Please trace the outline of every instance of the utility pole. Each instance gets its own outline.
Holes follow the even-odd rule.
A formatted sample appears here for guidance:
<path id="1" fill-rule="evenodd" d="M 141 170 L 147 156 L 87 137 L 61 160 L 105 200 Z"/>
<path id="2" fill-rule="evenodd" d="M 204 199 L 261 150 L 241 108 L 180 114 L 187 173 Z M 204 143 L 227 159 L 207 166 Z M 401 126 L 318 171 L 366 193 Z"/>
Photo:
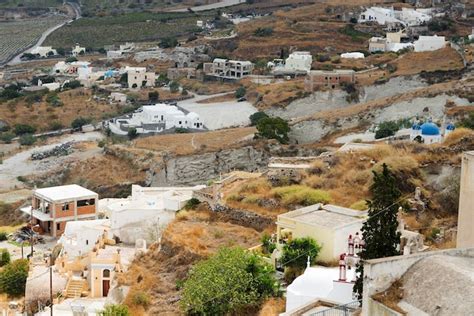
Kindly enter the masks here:
<path id="1" fill-rule="evenodd" d="M 53 291 L 52 274 L 52 269 L 53 263 L 52 258 L 52 254 L 50 254 L 50 268 L 49 266 L 50 274 L 50 315 L 53 316 Z"/>
<path id="2" fill-rule="evenodd" d="M 33 207 L 31 207 L 31 228 L 30 243 L 31 251 L 30 256 L 32 259 L 33 255 L 33 231 L 34 233 L 33 228 L 34 227 L 33 220 L 34 222 L 33 217 Z"/>

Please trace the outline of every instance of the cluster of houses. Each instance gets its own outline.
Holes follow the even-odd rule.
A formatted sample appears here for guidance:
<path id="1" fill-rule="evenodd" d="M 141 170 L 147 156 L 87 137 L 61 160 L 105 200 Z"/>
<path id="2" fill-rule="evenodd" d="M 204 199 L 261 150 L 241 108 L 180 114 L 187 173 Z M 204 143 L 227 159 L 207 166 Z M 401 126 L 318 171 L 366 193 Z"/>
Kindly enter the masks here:
<path id="1" fill-rule="evenodd" d="M 194 191 L 201 189 L 205 186 L 185 187 L 143 187 L 133 184 L 131 194 L 128 198 L 99 200 L 98 194 L 80 186 L 76 184 L 37 189 L 33 193 L 31 205 L 20 209 L 31 217 L 31 225 L 34 231 L 57 238 L 57 245 L 53 251 L 53 260 L 47 263 L 53 266 L 53 274 L 55 282 L 55 293 L 61 293 L 60 297 L 54 301 L 54 313 L 69 315 L 80 310 L 87 315 L 104 309 L 105 304 L 113 302 L 124 295 L 123 290 L 117 285 L 116 275 L 126 270 L 137 253 L 146 251 L 146 244 L 160 241 L 162 228 L 175 218 L 176 212 L 183 208 L 186 202 L 191 199 Z M 37 262 L 33 260 L 26 286 L 26 304 L 37 304 L 43 293 L 49 293 L 49 282 L 37 281 L 45 268 L 44 261 Z"/>
<path id="2" fill-rule="evenodd" d="M 20 209 L 31 217 L 31 225 L 35 231 L 55 237 L 57 241 L 53 257 L 47 263 L 33 260 L 26 286 L 25 304 L 37 304 L 40 298 L 49 292 L 49 283 L 41 281 L 47 267 L 51 266 L 55 286 L 54 291 L 62 294 L 53 302 L 54 313 L 72 314 L 79 311 L 88 316 L 104 308 L 106 304 L 122 302 L 127 293 L 127 288 L 117 283 L 117 276 L 127 270 L 135 255 L 147 251 L 147 243 L 160 242 L 162 231 L 191 198 L 207 188 L 205 186 L 183 187 L 143 187 L 133 184 L 131 194 L 128 198 L 99 199 L 98 194 L 78 185 L 65 185 L 34 190 L 31 205 Z M 329 311 L 345 306 L 347 312 L 352 312 L 359 308 L 359 303 L 353 295 L 353 288 L 356 277 L 355 268 L 360 260 L 359 253 L 365 245 L 361 232 L 362 226 L 368 216 L 367 211 L 360 211 L 329 204 L 316 204 L 279 215 L 276 222 L 276 232 L 274 237 L 276 248 L 267 260 L 278 268 L 284 244 L 295 238 L 312 237 L 322 246 L 317 261 L 330 263 L 337 262 L 336 266 L 311 266 L 310 259 L 304 273 L 287 286 L 285 316 L 307 315 L 322 311 Z M 427 251 L 422 234 L 406 229 L 400 209 L 398 230 L 401 236 L 399 249 L 402 255 L 393 257 L 365 261 L 364 294 L 362 301 L 362 315 L 399 315 L 382 301 L 373 299 L 372 295 L 389 290 L 393 282 L 400 282 L 413 286 L 398 304 L 400 308 L 411 311 L 429 310 L 435 307 L 419 295 L 430 293 L 441 294 L 434 282 L 446 272 L 468 288 L 473 286 L 471 279 L 462 276 L 471 274 L 474 257 L 474 235 L 471 228 L 474 213 L 471 208 L 474 189 L 474 152 L 466 152 L 463 157 L 462 164 L 457 243 L 458 248 L 438 251 Z M 438 306 L 447 312 L 468 310 L 474 306 L 456 306 L 455 300 L 439 299 Z M 453 287 L 449 297 L 463 294 Z M 416 192 L 415 200 L 420 198 Z"/>

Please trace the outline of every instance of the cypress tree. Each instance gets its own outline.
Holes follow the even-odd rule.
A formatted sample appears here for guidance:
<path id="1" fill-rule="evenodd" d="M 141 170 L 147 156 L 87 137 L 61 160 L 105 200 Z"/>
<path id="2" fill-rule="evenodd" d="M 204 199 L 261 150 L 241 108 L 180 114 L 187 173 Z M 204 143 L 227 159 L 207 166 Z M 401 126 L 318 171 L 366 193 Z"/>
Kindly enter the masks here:
<path id="1" fill-rule="evenodd" d="M 400 204 L 400 200 L 401 193 L 396 184 L 396 179 L 386 164 L 383 164 L 381 172 L 373 171 L 373 183 L 370 188 L 372 196 L 372 200 L 367 202 L 369 208 L 367 221 L 363 225 L 362 230 L 362 237 L 365 243 L 365 247 L 359 254 L 362 260 L 366 260 L 399 255 L 398 247 L 400 242 L 400 232 L 397 231 L 398 225 L 397 215 Z M 362 299 L 363 283 L 363 277 L 364 271 L 362 262 L 357 265 L 356 272 L 358 276 L 353 290 L 357 295 L 359 299 Z"/>

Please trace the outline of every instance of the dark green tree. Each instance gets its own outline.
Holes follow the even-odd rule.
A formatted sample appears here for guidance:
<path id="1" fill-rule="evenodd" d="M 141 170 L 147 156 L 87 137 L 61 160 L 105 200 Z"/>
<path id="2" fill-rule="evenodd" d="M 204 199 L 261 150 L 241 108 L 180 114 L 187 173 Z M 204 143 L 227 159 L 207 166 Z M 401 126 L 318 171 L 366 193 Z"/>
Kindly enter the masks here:
<path id="1" fill-rule="evenodd" d="M 0 273 L 0 290 L 5 293 L 14 296 L 25 295 L 25 290 L 26 280 L 28 276 L 29 262 L 25 259 L 20 259 L 12 262 L 6 265 Z"/>
<path id="2" fill-rule="evenodd" d="M 256 127 L 258 132 L 256 133 L 256 137 L 259 137 L 269 139 L 277 139 L 280 143 L 284 144 L 288 143 L 289 139 L 288 135 L 290 128 L 287 122 L 283 119 L 279 117 L 266 117 L 268 118 L 263 118 L 259 120 Z"/>
<path id="3" fill-rule="evenodd" d="M 278 284 L 273 275 L 274 271 L 272 267 L 263 261 L 260 257 L 253 253 L 240 248 L 222 248 L 214 255 L 205 260 L 198 263 L 191 270 L 188 279 L 184 282 L 180 304 L 184 313 L 192 315 L 219 315 L 238 314 L 249 307 L 255 307 L 265 298 L 276 295 L 278 290 Z"/>
<path id="4" fill-rule="evenodd" d="M 269 117 L 265 112 L 259 111 L 254 113 L 249 117 L 252 126 L 256 126 L 260 120 L 264 118 L 268 118 Z"/>
<path id="5" fill-rule="evenodd" d="M 138 135 L 137 129 L 133 127 L 128 129 L 128 133 L 127 134 L 130 140 L 135 139 Z"/>
<path id="6" fill-rule="evenodd" d="M 372 200 L 366 201 L 369 208 L 367 221 L 363 225 L 361 230 L 365 246 L 359 254 L 362 260 L 381 258 L 399 255 L 398 247 L 400 243 L 400 232 L 397 231 L 398 225 L 397 213 L 401 203 L 400 199 L 401 193 L 397 186 L 396 179 L 387 165 L 383 163 L 381 172 L 373 171 L 373 183 L 370 187 L 370 191 L 372 195 Z M 360 300 L 362 297 L 364 268 L 362 263 L 357 265 L 356 272 L 358 277 L 354 286 L 353 290 L 357 295 Z"/>
<path id="7" fill-rule="evenodd" d="M 177 93 L 179 90 L 180 86 L 178 82 L 174 81 L 172 81 L 169 86 L 170 88 L 170 92 L 173 93 Z"/>

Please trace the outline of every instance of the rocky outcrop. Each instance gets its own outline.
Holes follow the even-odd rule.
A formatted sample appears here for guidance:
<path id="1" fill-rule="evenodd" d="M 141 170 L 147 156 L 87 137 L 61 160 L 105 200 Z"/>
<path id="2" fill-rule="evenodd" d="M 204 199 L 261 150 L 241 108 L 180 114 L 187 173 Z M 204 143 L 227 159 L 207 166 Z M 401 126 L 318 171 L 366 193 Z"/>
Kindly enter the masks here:
<path id="1" fill-rule="evenodd" d="M 247 146 L 240 148 L 229 149 L 213 152 L 180 157 L 168 158 L 164 163 L 164 167 L 153 171 L 151 186 L 174 185 L 190 185 L 202 183 L 209 180 L 218 178 L 222 174 L 227 173 L 233 170 L 254 171 L 262 171 L 266 170 L 270 157 L 275 156 L 310 156 L 320 154 L 321 150 L 302 149 L 295 146 L 283 146 L 273 143 L 263 145 Z"/>
<path id="2" fill-rule="evenodd" d="M 375 124 L 387 121 L 411 118 L 417 116 L 424 117 L 428 116 L 434 119 L 441 119 L 444 115 L 446 102 L 451 101 L 460 106 L 471 104 L 467 99 L 457 97 L 445 94 L 441 94 L 434 97 L 419 97 L 406 101 L 395 102 L 389 106 L 374 108 L 369 108 L 355 115 L 347 116 L 335 117 L 330 120 L 324 119 L 308 119 L 292 124 L 289 135 L 291 141 L 301 144 L 315 142 L 319 141 L 330 133 L 340 130 L 353 128 L 365 123 Z"/>

